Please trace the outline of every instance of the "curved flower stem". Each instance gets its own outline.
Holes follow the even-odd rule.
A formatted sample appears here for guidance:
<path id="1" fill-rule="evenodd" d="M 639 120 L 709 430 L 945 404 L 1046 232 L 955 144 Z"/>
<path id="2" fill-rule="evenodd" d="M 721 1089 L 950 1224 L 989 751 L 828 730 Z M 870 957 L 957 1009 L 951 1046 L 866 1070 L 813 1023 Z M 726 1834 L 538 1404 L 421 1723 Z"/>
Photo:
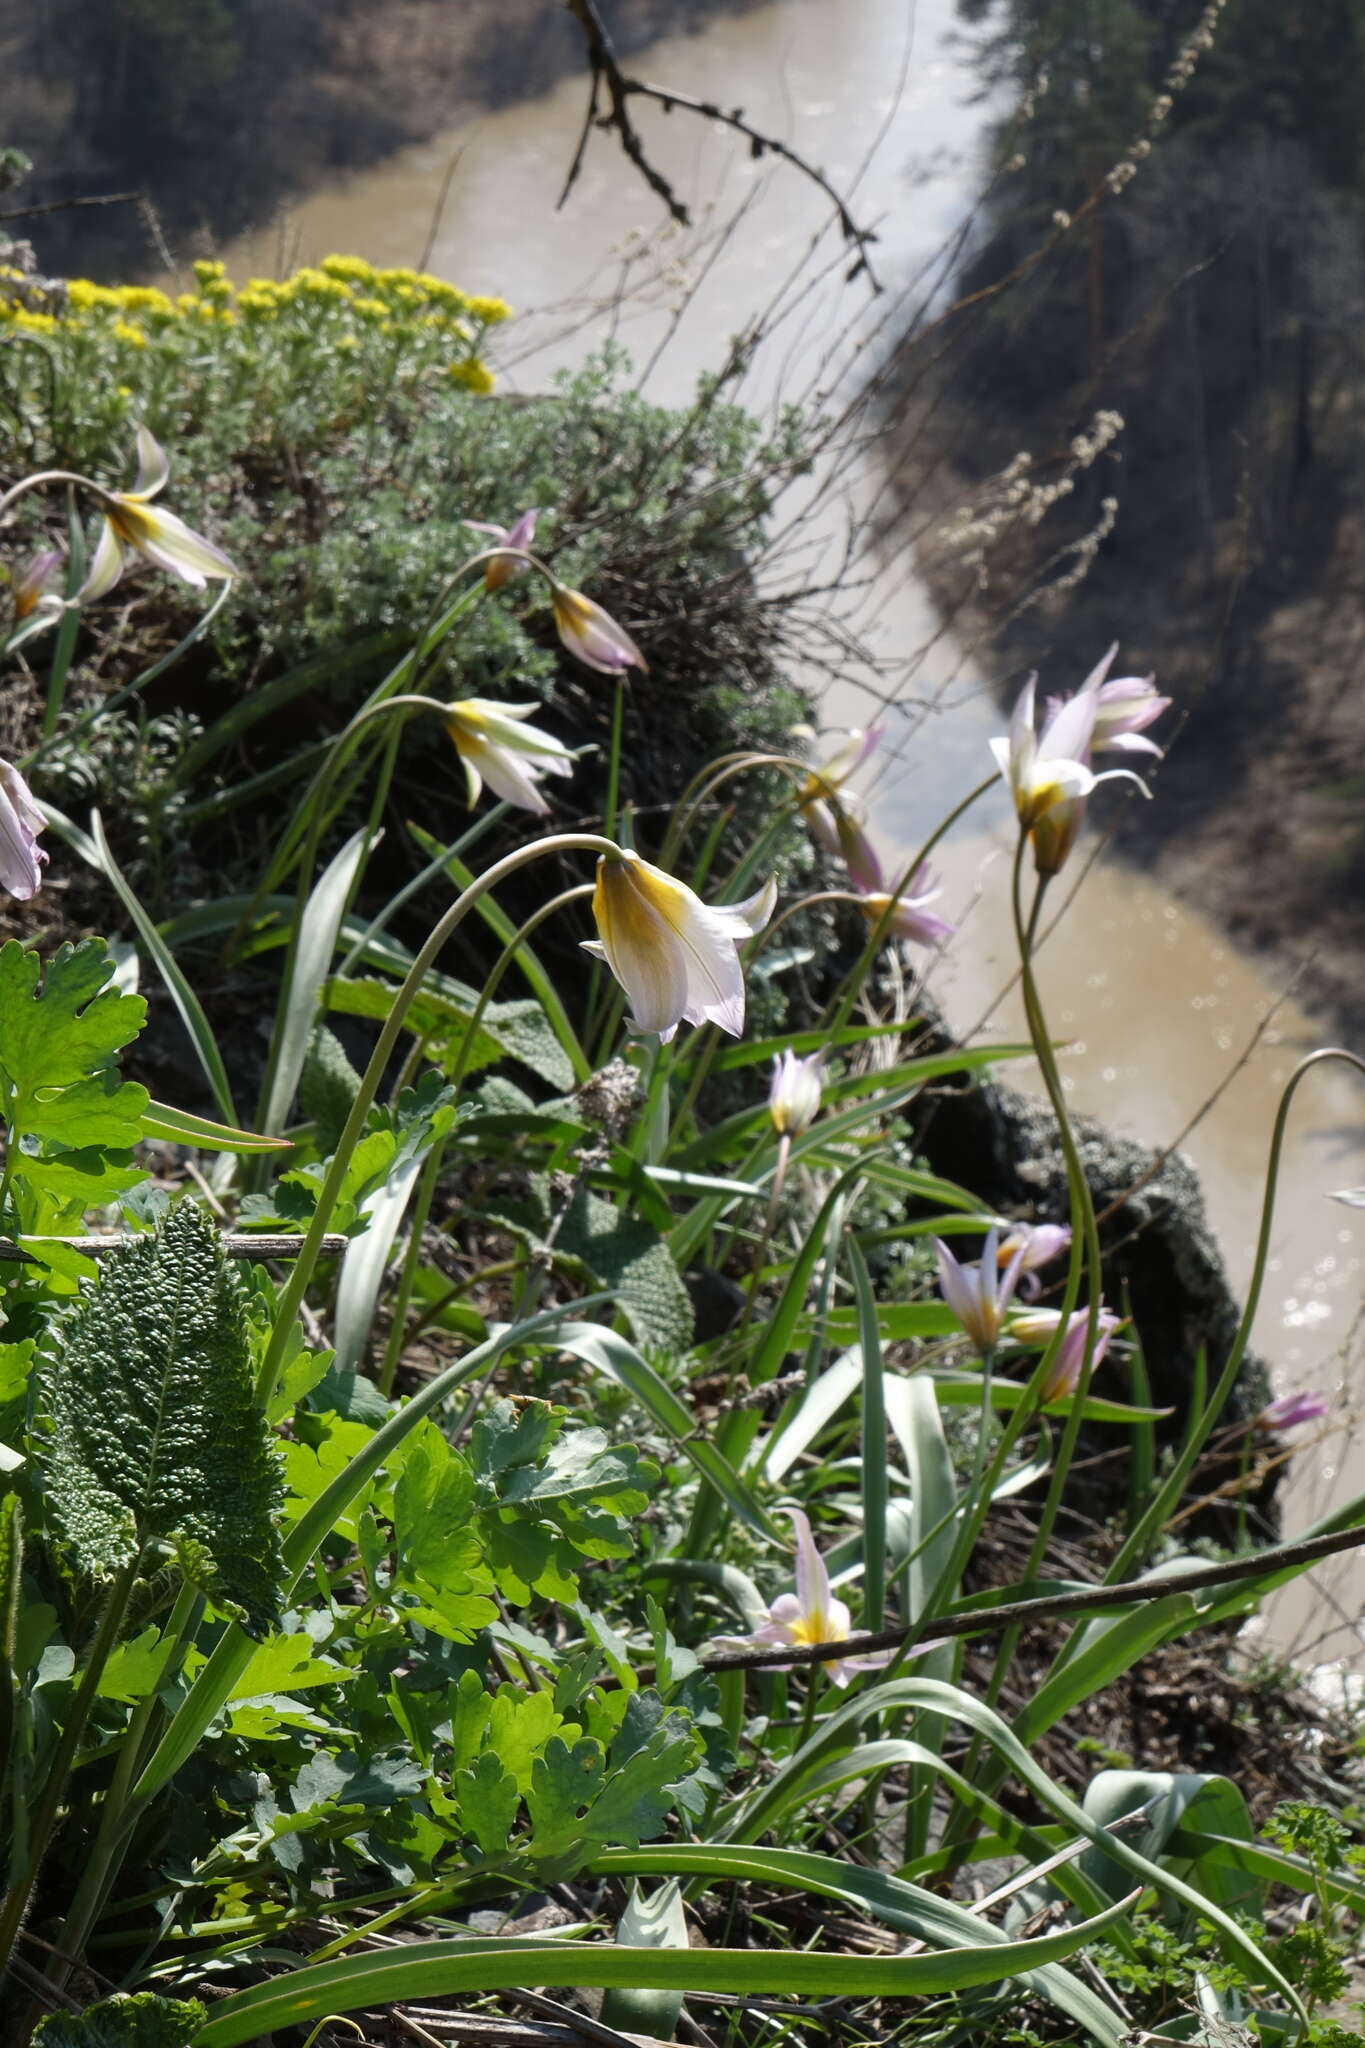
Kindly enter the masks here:
<path id="1" fill-rule="evenodd" d="M 1023 921 L 1021 897 L 1022 863 L 1027 837 L 1021 833 L 1013 870 L 1012 907 L 1022 971 L 1022 983 L 1028 1027 L 1056 1120 L 1066 1168 L 1073 1225 L 1073 1249 L 1061 1319 L 1035 1371 L 1034 1383 L 1040 1387 L 1046 1381 L 1075 1305 L 1078 1260 L 1074 1250 L 1078 1238 L 1083 1238 L 1088 1293 L 1086 1345 L 1080 1377 L 1070 1404 L 1042 1515 L 1030 1551 L 1025 1576 L 1035 1577 L 1044 1556 L 1060 1505 L 1091 1380 L 1103 1285 L 1102 1262 L 1093 1197 L 1074 1137 L 1063 1088 L 1034 973 L 1032 950 L 1048 878 L 1040 877 L 1027 927 Z M 1015 1642 L 1007 1636 L 1002 1642 L 987 1698 L 993 1700 L 1013 1652 Z"/>
<path id="2" fill-rule="evenodd" d="M 55 483 L 80 486 L 90 491 L 104 503 L 108 505 L 110 494 L 93 480 L 80 474 L 60 469 L 55 469 L 36 473 L 19 481 L 0 497 L 0 519 L 26 492 Z"/>
<path id="3" fill-rule="evenodd" d="M 422 1241 L 445 1153 L 446 1137 L 436 1139 L 424 1164 L 412 1210 L 408 1244 L 397 1294 L 393 1305 L 390 1332 L 378 1381 L 380 1392 L 389 1395 L 407 1337 L 407 1314 L 422 1256 Z M 523 944 L 545 920 L 571 902 L 593 894 L 593 885 L 585 882 L 566 889 L 538 908 L 514 933 L 495 963 L 482 988 L 468 1022 L 448 1084 L 458 1094 L 482 1019 L 503 976 Z"/>
<path id="4" fill-rule="evenodd" d="M 616 837 L 622 748 L 625 688 L 626 674 L 622 672 L 616 675 L 612 712 L 609 747 L 607 789 L 602 821 L 604 831 L 608 837 Z"/>
<path id="5" fill-rule="evenodd" d="M 660 864 L 670 871 L 691 827 L 697 812 L 710 796 L 727 781 L 740 774 L 762 767 L 775 767 L 792 774 L 793 780 L 812 777 L 813 772 L 809 763 L 787 754 L 745 750 L 720 757 L 694 776 L 675 805 L 661 846 Z"/>
<path id="6" fill-rule="evenodd" d="M 460 596 L 454 594 L 467 572 L 489 558 L 497 550 L 485 550 L 466 559 L 441 589 L 422 622 L 412 647 L 378 683 L 360 708 L 362 715 L 389 701 L 421 671 L 428 653 L 476 606 L 485 593 L 481 582 Z M 317 816 L 316 803 L 321 779 L 331 758 L 330 750 L 317 774 L 305 790 L 278 841 L 272 857 L 253 896 L 223 947 L 223 959 L 230 962 L 243 932 L 250 926 L 263 899 L 278 888 L 291 867 L 300 839 Z"/>
<path id="7" fill-rule="evenodd" d="M 444 871 L 448 859 L 462 857 L 494 826 L 500 822 L 514 807 L 500 800 L 477 817 L 459 838 L 445 846 L 406 882 L 370 922 L 344 955 L 337 968 L 339 975 L 348 973 L 363 960 L 373 941 L 381 937 L 401 909 L 429 883 Z"/>
<path id="8" fill-rule="evenodd" d="M 1365 1075 L 1365 1060 L 1345 1049 L 1329 1047 L 1316 1050 L 1301 1061 L 1286 1083 L 1278 1105 L 1269 1151 L 1260 1226 L 1245 1307 L 1226 1362 L 1206 1404 L 1205 1411 L 1168 1476 L 1107 1571 L 1106 1583 L 1129 1575 L 1136 1560 L 1144 1559 L 1179 1498 L 1189 1474 L 1218 1422 L 1241 1368 L 1259 1304 L 1268 1262 L 1279 1172 L 1289 1113 L 1297 1089 L 1308 1073 L 1321 1063 L 1338 1059 Z"/>
<path id="9" fill-rule="evenodd" d="M 304 1241 L 280 1295 L 273 1332 L 257 1376 L 256 1402 L 265 1408 L 273 1395 L 298 1311 L 310 1282 L 322 1242 L 349 1165 L 350 1157 L 364 1130 L 365 1122 L 412 1003 L 445 943 L 481 897 L 522 866 L 545 855 L 578 850 L 609 856 L 618 852 L 614 843 L 597 834 L 563 833 L 538 840 L 513 851 L 470 884 L 434 927 L 398 990 L 364 1074 L 322 1186 Z"/>
<path id="10" fill-rule="evenodd" d="M 444 716 L 446 707 L 436 699 L 417 695 L 400 695 L 362 709 L 341 732 L 328 755 L 314 787 L 308 833 L 301 855 L 270 1050 L 261 1086 L 257 1115 L 259 1128 L 265 1131 L 267 1118 L 282 1127 L 290 1104 L 274 1102 L 280 1051 L 292 995 L 299 938 L 310 895 L 321 838 L 327 822 L 326 797 L 343 763 L 351 741 L 370 723 L 395 713 L 400 723 L 415 710 L 430 710 Z M 369 830 L 373 831 L 374 815 L 372 811 Z"/>

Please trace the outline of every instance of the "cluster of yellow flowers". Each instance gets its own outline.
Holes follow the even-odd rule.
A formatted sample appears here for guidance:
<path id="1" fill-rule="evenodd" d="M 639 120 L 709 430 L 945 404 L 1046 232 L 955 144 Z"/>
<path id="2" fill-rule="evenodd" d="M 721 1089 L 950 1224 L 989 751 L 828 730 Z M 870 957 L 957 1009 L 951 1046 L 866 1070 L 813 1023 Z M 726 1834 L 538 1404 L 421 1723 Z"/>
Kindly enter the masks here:
<path id="1" fill-rule="evenodd" d="M 173 296 L 151 286 L 108 287 L 80 278 L 38 297 L 20 271 L 0 264 L 0 329 L 49 336 L 71 331 L 103 332 L 134 353 L 146 350 L 151 340 L 180 338 L 187 327 L 241 327 L 251 333 L 277 326 L 315 332 L 325 325 L 330 346 L 347 355 L 360 349 L 365 331 L 450 356 L 445 366 L 451 378 L 474 393 L 490 392 L 494 379 L 478 352 L 488 330 L 510 317 L 511 309 L 500 298 L 468 294 L 445 280 L 406 268 L 378 268 L 360 257 L 333 255 L 280 281 L 253 278 L 237 289 L 220 261 L 204 259 L 193 265 L 198 290 Z"/>

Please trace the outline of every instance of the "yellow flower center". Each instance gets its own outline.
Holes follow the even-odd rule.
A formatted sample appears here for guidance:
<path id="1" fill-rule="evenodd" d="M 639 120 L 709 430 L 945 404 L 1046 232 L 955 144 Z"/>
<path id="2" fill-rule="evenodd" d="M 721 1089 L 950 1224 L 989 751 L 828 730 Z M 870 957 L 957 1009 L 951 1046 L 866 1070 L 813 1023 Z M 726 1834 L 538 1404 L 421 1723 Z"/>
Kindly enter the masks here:
<path id="1" fill-rule="evenodd" d="M 797 1621 L 791 1624 L 794 1643 L 807 1645 L 827 1643 L 844 1639 L 833 1631 L 829 1614 L 823 1608 L 803 1614 Z"/>
<path id="2" fill-rule="evenodd" d="M 139 547 L 155 532 L 155 515 L 144 510 L 130 495 L 115 495 L 105 506 L 106 516 L 120 538 L 130 546 Z"/>

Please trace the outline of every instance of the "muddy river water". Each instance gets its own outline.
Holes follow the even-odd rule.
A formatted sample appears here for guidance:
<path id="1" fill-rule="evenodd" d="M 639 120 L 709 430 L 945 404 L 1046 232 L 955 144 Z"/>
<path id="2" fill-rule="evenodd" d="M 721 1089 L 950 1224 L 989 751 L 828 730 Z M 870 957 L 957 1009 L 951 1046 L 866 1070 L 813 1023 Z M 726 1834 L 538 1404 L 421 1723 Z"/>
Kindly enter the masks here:
<path id="1" fill-rule="evenodd" d="M 629 349 L 650 397 L 680 403 L 761 308 L 786 307 L 748 370 L 742 395 L 760 411 L 782 395 L 847 390 L 872 358 L 887 309 L 919 304 L 942 283 L 936 255 L 972 209 L 987 114 L 950 0 L 782 0 L 658 44 L 629 67 L 661 84 L 736 107 L 816 163 L 879 231 L 874 260 L 887 289 L 840 351 L 833 343 L 868 294 L 849 284 L 826 202 L 807 180 L 699 122 L 636 105 L 649 150 L 695 208 L 695 230 L 674 230 L 609 138 L 594 135 L 567 205 L 554 205 L 582 128 L 586 85 L 578 78 L 514 108 L 453 108 L 449 130 L 385 165 L 315 195 L 271 227 L 223 251 L 236 279 L 344 250 L 384 264 L 422 264 L 474 291 L 501 294 L 522 312 L 496 355 L 504 386 L 531 390 L 611 333 Z M 1186 1140 L 1237 1286 L 1249 1272 L 1271 1122 L 1283 1080 L 1323 1033 L 1290 1001 L 1281 1002 L 1255 1050 L 1218 1094 L 1283 984 L 1159 881 L 1107 858 L 1096 864 L 1042 957 L 1042 980 L 1072 1102 L 1148 1145 L 1171 1143 L 1210 1096 L 1218 1097 Z M 1326 1195 L 1365 1182 L 1365 1085 L 1331 1068 L 1302 1089 L 1288 1147 L 1268 1282 L 1255 1338 L 1283 1391 L 1314 1387 L 1332 1400 L 1329 1422 L 1301 1432 L 1285 1532 L 1365 1488 L 1365 1446 L 1355 1428 L 1358 1374 L 1351 1336 L 1361 1294 L 1361 1219 Z M 888 848 L 913 848 L 946 807 L 990 769 L 984 740 L 1004 728 L 985 674 L 940 632 L 907 545 L 890 542 L 875 559 L 858 629 L 885 666 L 880 687 L 933 709 L 892 714 L 872 794 L 876 829 Z M 1013 969 L 1007 902 L 1009 823 L 1002 794 L 991 796 L 943 846 L 944 912 L 960 924 L 959 936 L 932 968 L 932 984 L 959 1028 L 973 1024 L 995 1001 Z M 1308 1660 L 1361 1656 L 1361 1566 L 1352 1560 L 1282 1594 L 1265 1625 L 1267 1640 Z M 882 480 L 876 441 L 859 453 L 812 515 L 808 530 L 836 547 L 839 509 L 870 502 Z M 825 688 L 825 714 L 833 725 L 868 722 L 866 689 L 847 681 Z M 1016 1036 L 1019 1012 L 1006 997 L 985 1028 Z"/>

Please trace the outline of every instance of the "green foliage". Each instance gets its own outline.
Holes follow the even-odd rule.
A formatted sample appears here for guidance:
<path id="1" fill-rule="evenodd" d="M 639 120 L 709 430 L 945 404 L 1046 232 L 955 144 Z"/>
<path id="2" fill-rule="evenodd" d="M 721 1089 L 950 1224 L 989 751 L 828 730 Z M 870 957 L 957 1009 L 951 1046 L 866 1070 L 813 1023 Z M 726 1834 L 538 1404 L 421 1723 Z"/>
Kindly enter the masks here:
<path id="1" fill-rule="evenodd" d="M 565 1415 L 538 1401 L 519 1407 L 501 1400 L 477 1424 L 469 1441 L 473 1474 L 484 1510 L 490 1559 L 499 1583 L 519 1602 L 533 1595 L 572 1600 L 577 1595 L 577 1574 L 586 1562 L 626 1558 L 634 1550 L 633 1522 L 647 1507 L 659 1468 L 632 1447 L 612 1446 L 600 1429 L 565 1430 Z"/>
<path id="2" fill-rule="evenodd" d="M 371 1109 L 365 1132 L 351 1151 L 329 1226 L 336 1231 L 361 1227 L 365 1202 L 428 1150 L 431 1144 L 454 1128 L 458 1117 L 453 1093 L 437 1073 L 428 1071 L 415 1086 L 404 1090 L 395 1106 Z M 246 1227 L 270 1230 L 299 1228 L 312 1218 L 331 1159 L 330 1155 L 286 1170 L 268 1194 L 246 1196 L 241 1205 L 241 1220 Z M 316 1105 L 321 1098 L 325 1117 L 340 1106 L 334 1068 L 330 1096 L 312 1096 Z"/>
<path id="3" fill-rule="evenodd" d="M 1280 1802 L 1264 1823 L 1261 1832 L 1268 1841 L 1306 1858 L 1322 1872 L 1342 1862 L 1351 1852 L 1359 1865 L 1362 1853 L 1351 1832 L 1329 1808 L 1317 1803 L 1299 1800 Z"/>
<path id="4" fill-rule="evenodd" d="M 103 949 L 0 950 L 0 1102 L 9 1130 L 6 1197 L 30 1234 L 122 1197 L 132 1238 L 62 1314 L 56 1268 L 12 1277 L 0 1348 L 0 1728 L 8 1854 L 0 1952 L 39 1897 L 65 1953 L 130 1954 L 129 1982 L 212 1983 L 261 1948 L 312 1947 L 321 1900 L 339 1928 L 320 1961 L 230 1993 L 196 2029 L 200 2048 L 393 1997 L 534 1983 L 611 1986 L 621 2018 L 671 2031 L 688 1989 L 877 1998 L 921 1994 L 906 2032 L 927 2042 L 1027 2035 L 1045 2003 L 1106 2048 L 1129 2028 L 1261 2005 L 1282 2034 L 1339 1987 L 1340 1917 L 1361 1898 L 1347 1841 L 1295 1808 L 1259 1843 L 1236 1784 L 1211 1772 L 1107 1770 L 1073 1798 L 1044 1760 L 1078 1708 L 1236 1595 L 1168 1594 L 1030 1641 L 1026 1676 L 1006 1629 L 984 1684 L 941 1624 L 1020 1591 L 1046 1595 L 1080 1425 L 1129 1430 L 1151 1412 L 1062 1394 L 1043 1415 L 1012 1343 L 984 1373 L 929 1274 L 929 1238 L 984 1230 L 981 1203 L 915 1160 L 918 1097 L 1007 1049 L 898 1058 L 891 1026 L 805 1033 L 829 1052 L 820 1119 L 780 1149 L 753 1043 L 719 1055 L 708 1032 L 614 1058 L 617 1006 L 602 982 L 570 1006 L 556 966 L 511 949 L 530 1000 L 481 1000 L 475 935 L 501 945 L 546 892 L 543 873 L 460 930 L 461 982 L 431 972 L 408 999 L 400 916 L 421 922 L 406 840 L 390 896 L 372 909 L 379 821 L 408 807 L 377 723 L 344 759 L 325 744 L 362 692 L 546 690 L 559 671 L 535 582 L 449 593 L 469 514 L 504 519 L 538 501 L 555 568 L 629 618 L 651 617 L 652 692 L 577 691 L 578 742 L 624 733 L 622 802 L 674 798 L 703 737 L 759 736 L 781 718 L 769 617 L 744 570 L 776 481 L 803 462 L 806 428 L 790 415 L 766 432 L 711 389 L 684 419 L 643 404 L 609 359 L 523 407 L 482 404 L 450 355 L 463 314 L 428 281 L 333 260 L 280 288 L 234 288 L 209 264 L 189 305 L 78 288 L 66 309 L 10 308 L 10 324 L 48 367 L 11 392 L 29 438 L 120 482 L 134 406 L 172 445 L 175 506 L 238 553 L 247 575 L 191 652 L 215 662 L 229 701 L 177 758 L 186 801 L 158 812 L 168 837 L 241 819 L 239 894 L 157 922 L 125 882 L 119 896 L 183 1015 L 203 1017 L 171 944 L 223 940 L 236 967 L 291 948 L 264 1123 L 284 1126 L 298 1077 L 307 1120 L 274 1187 L 224 1171 L 208 1192 L 243 1231 L 286 1231 L 287 1272 L 230 1268 L 209 1211 L 150 1184 L 131 1156 L 147 1103 L 116 1065 L 143 1013 L 109 988 Z M 1069 7 L 1058 62 L 1079 149 L 1125 119 L 1151 63 L 1137 0 L 1096 33 Z M 922 1630 L 908 1666 L 711 1672 L 701 1660 L 737 1615 L 761 1643 L 835 1642 L 847 1612 Z M 612 1941 L 470 1937 L 466 1914 L 576 1879 L 605 1920 L 635 1878 L 663 1879 L 652 1913 L 635 1898 Z M 1165 1480 L 1138 1469 L 1118 1576 L 1150 1558 L 1236 1374 L 1237 1346 Z M 778 814 L 728 872 L 729 792 L 699 820 L 700 866 L 738 895 L 803 828 Z M 969 1592 L 997 1502 L 1029 1516 L 1047 1484 L 1023 1585 Z M 751 1019 L 777 1036 L 792 964 L 811 964 L 839 1016 L 864 994 L 799 946 L 757 975 Z M 1029 1035 L 1069 1146 L 1074 1230 L 1094 1223 L 1027 957 Z M 1270 1946 L 1260 1920 L 1266 1885 L 1278 1879 L 1317 1896 L 1319 1920 Z M 414 824 L 432 888 L 460 883 L 481 825 L 455 841 Z M 1010 1865 L 1003 1913 L 973 1912 L 949 1895 L 987 1859 Z M 816 1899 L 920 1945 L 808 1936 Z M 118 663 L 123 610 L 81 617 L 100 645 L 72 705 Z M 459 1937 L 354 1950 L 351 1937 L 423 1917 Z M 157 643 L 179 629 L 178 593 L 159 583 L 135 630 Z M 1108 1978 L 1061 1967 L 1103 1932 Z M 324 1231 L 354 1235 L 335 1286 L 319 1251 Z M 791 1503 L 810 1515 L 818 1556 L 790 1550 Z M 305 776 L 308 795 L 280 834 L 275 792 Z M 158 830 L 146 833 L 145 872 L 176 873 Z M 366 817 L 316 887 L 330 832 Z M 173 1111 L 151 1119 L 163 1140 L 206 1135 Z M 51 757 L 79 768 L 78 709 Z M 361 1370 L 388 1322 L 388 1363 L 374 1383 Z M 282 851 L 260 872 L 260 825 Z"/>
<path id="5" fill-rule="evenodd" d="M 171 2000 L 147 1991 L 104 1998 L 80 2013 L 51 2015 L 41 2022 L 34 2035 L 35 2048 L 191 2048 L 193 2036 L 206 2017 L 205 2007 L 196 2000 Z"/>
<path id="6" fill-rule="evenodd" d="M 281 1485 L 275 1455 L 252 1397 L 251 1349 L 244 1292 L 201 1209 L 183 1201 L 154 1230 L 106 1260 L 98 1278 L 54 1333 L 42 1393 L 51 1424 L 38 1452 L 54 1515 L 81 1572 L 107 1578 L 163 1547 L 189 1579 L 256 1633 L 277 1618 L 281 1565 L 275 1519 Z"/>
<path id="7" fill-rule="evenodd" d="M 115 967 L 101 939 L 62 945 L 44 966 L 38 954 L 12 939 L 0 947 L 0 1114 L 10 1134 L 5 1182 L 14 1224 L 27 1231 L 58 1229 L 90 1208 L 138 1184 L 143 1175 L 132 1166 L 130 1149 L 140 1136 L 149 1098 L 145 1087 L 119 1078 L 118 1055 L 142 1028 L 147 1008 L 143 999 L 108 986 Z"/>

